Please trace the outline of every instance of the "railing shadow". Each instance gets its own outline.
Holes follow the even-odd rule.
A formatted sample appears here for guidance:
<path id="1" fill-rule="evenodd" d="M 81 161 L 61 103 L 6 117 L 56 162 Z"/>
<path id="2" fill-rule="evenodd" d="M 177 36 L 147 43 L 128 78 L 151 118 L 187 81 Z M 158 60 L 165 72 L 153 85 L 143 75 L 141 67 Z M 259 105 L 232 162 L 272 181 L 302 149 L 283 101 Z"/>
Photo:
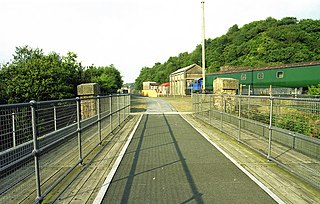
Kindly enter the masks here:
<path id="1" fill-rule="evenodd" d="M 114 180 L 113 183 L 123 180 L 126 180 L 125 185 L 121 199 L 121 203 L 128 203 L 133 186 L 135 177 L 151 171 L 154 171 L 160 169 L 164 169 L 162 168 L 180 163 L 183 170 L 183 172 L 177 172 L 181 174 L 184 174 L 188 184 L 192 193 L 189 199 L 180 202 L 182 203 L 195 202 L 199 204 L 205 203 L 202 198 L 202 194 L 200 193 L 185 159 L 181 149 L 178 144 L 178 142 L 170 124 L 165 114 L 162 113 L 163 119 L 157 119 L 165 123 L 164 127 L 162 128 L 167 136 L 173 141 L 170 143 L 176 152 L 178 158 L 174 161 L 158 165 L 158 166 L 151 168 L 145 170 L 137 173 L 139 159 L 140 155 L 145 149 L 142 148 L 145 137 L 144 136 L 146 132 L 147 128 L 147 124 L 152 116 L 146 115 L 145 121 L 143 122 L 143 126 L 141 132 L 138 137 L 139 137 L 139 141 L 137 141 L 136 147 L 134 151 L 131 151 L 128 153 L 133 154 L 134 152 L 133 160 L 131 163 L 131 167 L 129 173 L 127 176 L 120 178 Z M 161 145 L 157 146 L 161 148 Z"/>

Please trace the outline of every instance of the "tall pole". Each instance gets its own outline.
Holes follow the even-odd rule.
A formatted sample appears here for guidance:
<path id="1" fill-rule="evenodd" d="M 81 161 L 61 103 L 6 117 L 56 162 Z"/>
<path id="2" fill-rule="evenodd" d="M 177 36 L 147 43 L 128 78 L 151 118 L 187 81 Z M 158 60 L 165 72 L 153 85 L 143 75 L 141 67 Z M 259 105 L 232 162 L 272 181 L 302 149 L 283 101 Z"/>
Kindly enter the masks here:
<path id="1" fill-rule="evenodd" d="M 205 90 L 205 21 L 204 8 L 204 4 L 205 2 L 203 1 L 201 2 L 202 6 L 202 79 L 203 77 L 202 91 L 204 94 Z"/>

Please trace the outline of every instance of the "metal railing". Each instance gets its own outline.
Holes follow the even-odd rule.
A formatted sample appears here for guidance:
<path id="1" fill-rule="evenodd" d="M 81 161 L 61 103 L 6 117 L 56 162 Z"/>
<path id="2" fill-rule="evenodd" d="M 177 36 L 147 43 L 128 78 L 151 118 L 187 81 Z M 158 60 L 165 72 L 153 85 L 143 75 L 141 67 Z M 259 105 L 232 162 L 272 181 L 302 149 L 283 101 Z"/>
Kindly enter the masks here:
<path id="1" fill-rule="evenodd" d="M 204 94 L 193 94 L 193 111 L 196 117 L 208 123 L 221 131 L 226 133 L 234 138 L 238 141 L 266 156 L 268 160 L 274 161 L 287 169 L 319 187 L 320 187 L 320 113 L 320 99 L 304 98 L 289 98 L 266 96 L 219 95 Z"/>
<path id="2" fill-rule="evenodd" d="M 32 101 L 29 103 L 6 105 L 0 105 L 0 203 L 28 203 L 33 202 L 38 203 L 42 201 L 50 192 L 63 178 L 80 164 L 82 164 L 84 159 L 106 139 L 108 135 L 124 121 L 130 114 L 130 95 L 110 95 L 90 98 L 81 98 L 40 102 Z"/>

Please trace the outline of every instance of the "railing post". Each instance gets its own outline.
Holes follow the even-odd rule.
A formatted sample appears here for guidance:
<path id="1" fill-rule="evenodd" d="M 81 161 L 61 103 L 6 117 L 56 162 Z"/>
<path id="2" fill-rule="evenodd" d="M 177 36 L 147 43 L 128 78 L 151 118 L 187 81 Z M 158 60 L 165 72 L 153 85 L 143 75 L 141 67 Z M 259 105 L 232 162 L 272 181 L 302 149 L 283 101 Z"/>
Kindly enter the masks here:
<path id="1" fill-rule="evenodd" d="M 99 95 L 97 97 L 97 117 L 98 131 L 99 143 L 101 146 L 101 140 L 102 142 L 101 137 L 101 108 L 100 110 L 101 101 L 100 101 L 101 99 Z"/>
<path id="2" fill-rule="evenodd" d="M 221 130 L 223 130 L 223 112 L 225 109 L 225 104 L 224 97 L 221 93 L 222 108 L 221 106 L 221 119 L 220 117 L 221 121 L 220 120 L 221 123 Z"/>
<path id="3" fill-rule="evenodd" d="M 130 114 L 131 110 L 131 95 L 128 95 L 128 113 L 127 118 Z"/>
<path id="4" fill-rule="evenodd" d="M 13 132 L 12 130 L 13 136 L 13 147 L 16 147 L 16 131 L 15 118 L 15 114 L 13 111 L 12 116 L 12 128 Z"/>
<path id="5" fill-rule="evenodd" d="M 239 95 L 238 100 L 238 107 L 239 105 L 238 110 L 238 120 L 239 118 L 238 125 L 238 142 L 240 142 L 241 132 L 241 95 Z"/>
<path id="6" fill-rule="evenodd" d="M 209 123 L 211 126 L 212 122 L 212 96 L 210 93 L 209 98 Z"/>
<path id="7" fill-rule="evenodd" d="M 112 129 L 112 117 L 113 113 L 112 108 L 112 96 L 110 93 L 109 98 L 109 105 L 110 111 L 109 115 L 110 119 L 110 134 L 113 130 Z"/>
<path id="8" fill-rule="evenodd" d="M 193 105 L 193 113 L 196 114 L 196 105 L 195 100 L 196 102 L 196 97 L 193 93 L 192 101 Z"/>
<path id="9" fill-rule="evenodd" d="M 121 100 L 121 112 L 119 112 L 123 114 L 121 114 L 122 116 L 121 122 L 125 121 L 124 120 L 125 115 L 125 111 L 126 111 L 124 107 L 126 106 L 124 106 L 125 102 L 125 95 L 122 95 L 121 98 L 120 102 Z"/>
<path id="10" fill-rule="evenodd" d="M 35 169 L 36 187 L 36 192 L 37 196 L 35 201 L 37 202 L 35 203 L 40 203 L 42 199 L 41 196 L 41 186 L 40 175 L 39 156 L 39 144 L 37 138 L 37 133 L 38 135 L 37 128 L 36 104 L 36 101 L 33 100 L 31 101 L 30 102 L 32 122 L 33 143 L 33 148 L 34 146 L 33 153 L 32 151 L 34 157 Z"/>
<path id="11" fill-rule="evenodd" d="M 296 136 L 294 132 L 291 134 L 293 138 L 292 143 L 292 149 L 295 149 L 295 145 L 296 141 L 295 143 L 296 139 Z M 289 134 L 290 134 L 290 133 L 289 132 Z"/>
<path id="12" fill-rule="evenodd" d="M 83 161 L 82 154 L 81 133 L 81 105 L 81 101 L 79 97 L 76 98 L 77 106 L 77 131 L 78 141 L 79 157 L 79 162 L 81 166 Z"/>
<path id="13" fill-rule="evenodd" d="M 122 96 L 124 97 L 123 100 L 123 120 L 127 119 L 126 118 L 127 112 L 127 95 Z"/>
<path id="14" fill-rule="evenodd" d="M 196 112 L 198 119 L 200 116 L 200 94 L 197 93 L 196 104 Z"/>
<path id="15" fill-rule="evenodd" d="M 120 97 L 118 93 L 117 96 L 117 112 L 118 122 L 118 126 L 120 126 L 120 101 L 119 97 Z"/>
<path id="16" fill-rule="evenodd" d="M 203 106 L 203 96 L 201 93 L 200 104 L 200 108 L 202 109 L 200 109 L 202 117 L 202 120 L 204 120 Z"/>
<path id="17" fill-rule="evenodd" d="M 269 131 L 268 146 L 268 152 L 267 159 L 270 160 L 271 158 L 271 153 L 272 137 L 272 130 L 273 126 L 272 128 L 273 112 L 273 101 L 274 99 L 271 95 L 270 97 L 270 109 L 269 124 Z"/>
<path id="18" fill-rule="evenodd" d="M 56 132 L 57 128 L 57 119 L 56 110 L 56 106 L 54 106 L 53 109 L 54 113 L 53 111 L 54 117 L 54 129 Z"/>

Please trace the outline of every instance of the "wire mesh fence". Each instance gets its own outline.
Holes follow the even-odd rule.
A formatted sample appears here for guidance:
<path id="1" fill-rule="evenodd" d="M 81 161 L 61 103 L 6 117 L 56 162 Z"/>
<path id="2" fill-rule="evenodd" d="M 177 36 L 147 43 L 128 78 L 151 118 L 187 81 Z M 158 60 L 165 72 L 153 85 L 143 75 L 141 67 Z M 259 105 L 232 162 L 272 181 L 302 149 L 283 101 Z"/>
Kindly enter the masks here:
<path id="1" fill-rule="evenodd" d="M 69 173 L 85 159 L 103 140 L 129 116 L 130 112 L 130 95 L 112 95 L 90 98 L 82 98 L 41 102 L 37 102 L 33 101 L 29 103 L 8 105 L 0 105 L 0 203 L 36 203 L 41 202 L 46 195 Z"/>
<path id="2" fill-rule="evenodd" d="M 290 98 L 263 96 L 219 95 L 205 94 L 193 94 L 193 106 L 194 114 L 200 119 L 208 123 L 264 155 L 270 160 L 274 161 L 307 180 L 320 187 L 320 113 L 320 99 L 308 98 Z M 293 164 L 300 164 L 297 166 L 293 168 Z"/>

